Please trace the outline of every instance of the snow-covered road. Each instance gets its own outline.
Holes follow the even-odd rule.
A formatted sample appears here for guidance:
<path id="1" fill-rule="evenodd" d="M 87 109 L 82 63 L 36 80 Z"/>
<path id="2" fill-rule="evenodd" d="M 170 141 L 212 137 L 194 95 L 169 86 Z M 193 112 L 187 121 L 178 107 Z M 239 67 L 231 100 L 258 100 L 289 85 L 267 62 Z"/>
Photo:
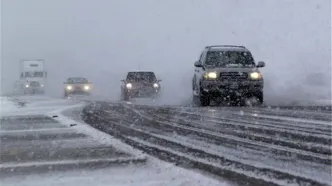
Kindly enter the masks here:
<path id="1" fill-rule="evenodd" d="M 154 151 L 159 151 L 167 155 L 170 162 L 177 158 L 180 163 L 185 159 L 192 164 L 199 164 L 193 167 L 226 177 L 232 180 L 247 180 L 253 185 L 258 185 L 257 179 L 266 183 L 278 185 L 329 185 L 331 181 L 331 149 L 332 141 L 331 137 L 332 125 L 331 106 L 324 106 L 315 111 L 310 107 L 299 107 L 295 109 L 263 108 L 210 107 L 206 108 L 142 105 L 130 103 L 93 102 L 90 106 L 86 107 L 84 113 L 88 116 L 86 121 L 96 128 L 117 136 L 131 144 L 161 158 L 166 158 Z M 211 169 L 219 169 L 217 172 Z M 228 172 L 229 174 L 221 173 Z"/>
<path id="2" fill-rule="evenodd" d="M 232 185 L 232 184 L 210 176 L 180 168 L 173 164 L 162 162 L 135 149 L 106 134 L 95 129 L 81 121 L 79 116 L 80 110 L 86 103 L 79 100 L 69 100 L 37 96 L 24 96 L 26 97 L 7 98 L 1 97 L 1 120 L 0 139 L 1 137 L 0 172 L 1 185 L 24 185 L 28 186 L 47 185 L 60 185 L 64 186 L 81 185 L 94 185 L 99 186 L 108 185 L 127 186 L 131 185 L 146 186 L 158 185 L 181 186 L 188 185 L 192 186 L 215 185 Z"/>

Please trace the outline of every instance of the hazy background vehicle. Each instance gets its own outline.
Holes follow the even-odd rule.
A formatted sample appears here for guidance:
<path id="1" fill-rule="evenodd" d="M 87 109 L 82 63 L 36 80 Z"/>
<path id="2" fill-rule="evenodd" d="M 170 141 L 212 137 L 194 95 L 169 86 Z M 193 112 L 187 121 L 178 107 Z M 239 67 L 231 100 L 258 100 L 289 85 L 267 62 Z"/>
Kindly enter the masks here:
<path id="1" fill-rule="evenodd" d="M 127 101 L 131 98 L 150 98 L 155 99 L 159 97 L 160 95 L 161 88 L 160 81 L 162 80 L 157 80 L 157 79 L 154 72 L 148 71 L 136 71 L 132 72 L 128 72 L 126 78 L 127 79 L 122 80 L 123 84 L 121 86 L 121 96 L 123 100 Z"/>
<path id="2" fill-rule="evenodd" d="M 264 85 L 263 77 L 258 68 L 264 67 L 266 62 L 259 61 L 257 65 L 252 54 L 245 46 L 223 45 L 217 45 L 215 46 L 207 46 L 202 52 L 198 61 L 195 62 L 195 71 L 192 82 L 193 92 L 193 100 L 197 105 L 208 106 L 211 100 L 217 100 L 228 101 L 233 104 L 240 105 L 245 105 L 247 100 L 257 100 L 256 103 L 261 104 L 263 103 L 264 95 L 263 91 Z"/>
<path id="3" fill-rule="evenodd" d="M 44 94 L 47 77 L 47 72 L 45 66 L 45 61 L 40 59 L 36 59 L 38 60 L 24 60 L 20 61 L 19 65 L 19 69 L 20 73 L 19 80 L 14 83 L 14 91 L 18 94 Z"/>
<path id="4" fill-rule="evenodd" d="M 82 77 L 69 77 L 66 82 L 64 82 L 65 87 L 64 90 L 64 97 L 70 96 L 73 95 L 91 95 L 92 89 L 92 83 L 87 80 L 86 78 Z"/>

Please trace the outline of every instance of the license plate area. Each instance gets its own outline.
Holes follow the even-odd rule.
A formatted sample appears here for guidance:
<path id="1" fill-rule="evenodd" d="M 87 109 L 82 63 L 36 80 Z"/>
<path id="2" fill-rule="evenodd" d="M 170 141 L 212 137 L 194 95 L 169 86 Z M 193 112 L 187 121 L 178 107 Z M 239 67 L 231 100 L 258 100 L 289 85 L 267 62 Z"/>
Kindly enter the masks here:
<path id="1" fill-rule="evenodd" d="M 229 88 L 232 89 L 238 89 L 239 87 L 239 86 L 238 82 L 232 82 L 229 84 Z"/>

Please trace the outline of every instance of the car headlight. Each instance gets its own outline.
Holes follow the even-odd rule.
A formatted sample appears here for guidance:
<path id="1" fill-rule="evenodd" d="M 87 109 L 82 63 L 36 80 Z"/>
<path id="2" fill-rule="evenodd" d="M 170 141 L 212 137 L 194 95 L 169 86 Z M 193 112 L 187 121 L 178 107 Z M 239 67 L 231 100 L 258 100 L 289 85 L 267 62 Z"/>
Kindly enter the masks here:
<path id="1" fill-rule="evenodd" d="M 72 90 L 72 86 L 69 85 L 65 88 L 68 90 Z"/>
<path id="2" fill-rule="evenodd" d="M 155 83 L 153 85 L 154 88 L 159 88 L 159 84 Z"/>
<path id="3" fill-rule="evenodd" d="M 90 86 L 86 85 L 84 87 L 85 90 L 89 90 L 90 88 Z"/>
<path id="4" fill-rule="evenodd" d="M 207 72 L 205 73 L 204 74 L 204 79 L 216 79 L 217 77 L 217 73 L 215 72 Z"/>
<path id="5" fill-rule="evenodd" d="M 252 72 L 251 74 L 250 72 L 250 77 L 251 79 L 255 79 L 256 80 L 257 79 L 261 79 L 262 77 L 261 73 L 257 72 Z"/>
<path id="6" fill-rule="evenodd" d="M 27 84 L 24 86 L 27 88 L 30 86 Z"/>
<path id="7" fill-rule="evenodd" d="M 131 83 L 127 83 L 129 84 L 126 84 L 126 88 L 131 89 L 132 88 L 132 84 Z"/>

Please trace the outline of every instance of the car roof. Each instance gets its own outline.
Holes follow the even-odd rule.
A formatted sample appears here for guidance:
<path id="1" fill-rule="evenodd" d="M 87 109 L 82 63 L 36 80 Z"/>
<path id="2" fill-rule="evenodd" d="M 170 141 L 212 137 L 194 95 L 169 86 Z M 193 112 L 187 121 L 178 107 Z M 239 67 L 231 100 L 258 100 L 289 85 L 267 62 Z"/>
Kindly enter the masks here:
<path id="1" fill-rule="evenodd" d="M 249 51 L 246 47 L 242 46 L 230 45 L 215 45 L 213 46 L 206 46 L 205 48 L 209 50 L 207 51 L 244 51 L 248 52 Z"/>
<path id="2" fill-rule="evenodd" d="M 88 78 L 82 77 L 70 77 L 67 79 L 86 79 Z"/>

